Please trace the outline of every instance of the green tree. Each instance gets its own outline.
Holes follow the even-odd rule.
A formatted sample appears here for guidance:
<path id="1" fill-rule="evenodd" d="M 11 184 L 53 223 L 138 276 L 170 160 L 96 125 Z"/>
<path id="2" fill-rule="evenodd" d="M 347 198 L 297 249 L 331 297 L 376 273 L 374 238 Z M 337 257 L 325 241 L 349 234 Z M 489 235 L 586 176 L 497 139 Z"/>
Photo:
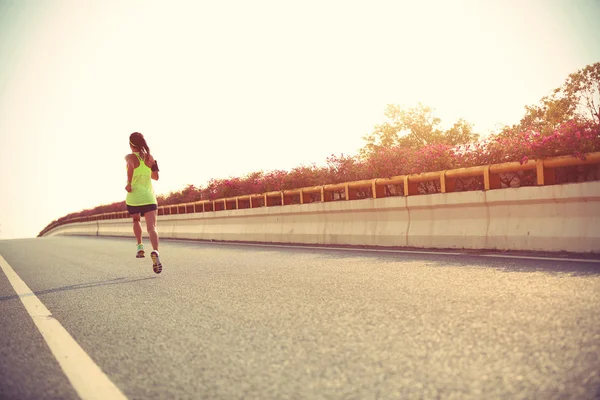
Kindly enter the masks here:
<path id="1" fill-rule="evenodd" d="M 440 142 L 447 145 L 454 146 L 470 143 L 476 141 L 479 135 L 473 132 L 473 126 L 464 119 L 460 118 L 451 128 L 445 131 L 443 135 L 443 140 Z"/>
<path id="2" fill-rule="evenodd" d="M 590 122 L 596 125 L 600 123 L 600 62 L 585 67 L 569 75 L 565 82 L 561 87 L 554 89 L 550 95 L 542 97 L 537 105 L 525 106 L 525 114 L 518 124 L 505 128 L 505 132 L 510 131 L 519 131 L 534 130 L 546 135 L 553 133 L 562 124 L 571 120 L 577 120 L 583 122 Z"/>
<path id="3" fill-rule="evenodd" d="M 587 66 L 577 72 L 570 74 L 565 83 L 561 88 L 561 90 L 567 98 L 571 98 L 576 102 L 577 112 L 580 118 L 595 124 L 600 124 L 600 62 L 598 62 Z"/>
<path id="4" fill-rule="evenodd" d="M 511 130 L 518 131 L 534 130 L 545 134 L 550 134 L 563 123 L 576 117 L 576 110 L 577 106 L 575 101 L 572 96 L 565 96 L 560 89 L 555 89 L 551 95 L 543 97 L 538 105 L 525 106 L 525 114 L 519 123 L 513 126 Z"/>
<path id="5" fill-rule="evenodd" d="M 396 105 L 388 105 L 384 114 L 389 121 L 376 125 L 374 131 L 362 138 L 367 142 L 360 152 L 363 158 L 376 152 L 380 149 L 396 146 L 418 149 L 424 146 L 435 144 L 456 145 L 469 143 L 477 139 L 478 135 L 473 132 L 472 125 L 463 119 L 459 119 L 450 129 L 444 131 L 440 126 L 441 122 L 440 118 L 434 116 L 432 108 L 419 103 L 416 107 L 406 109 Z"/>

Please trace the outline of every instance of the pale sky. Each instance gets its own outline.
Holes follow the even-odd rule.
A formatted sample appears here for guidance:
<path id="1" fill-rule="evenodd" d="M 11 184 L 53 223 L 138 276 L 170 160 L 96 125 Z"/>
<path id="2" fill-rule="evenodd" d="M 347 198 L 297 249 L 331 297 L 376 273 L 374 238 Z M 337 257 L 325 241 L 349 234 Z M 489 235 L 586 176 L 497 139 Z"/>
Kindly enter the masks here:
<path id="1" fill-rule="evenodd" d="M 324 162 L 328 154 L 356 154 L 365 143 L 362 137 L 383 121 L 386 104 L 414 106 L 419 102 L 432 107 L 447 126 L 461 117 L 474 124 L 475 130 L 483 135 L 503 125 L 519 122 L 525 105 L 534 104 L 564 82 L 569 74 L 600 60 L 600 0 L 572 0 L 308 1 L 127 1 L 85 0 L 12 1 L 0 0 L 0 239 L 35 237 L 49 222 L 72 212 L 124 200 L 126 175 L 124 156 L 129 152 L 128 135 L 136 130 L 143 133 L 162 171 L 155 188 L 158 195 L 180 190 L 188 184 L 203 186 L 210 180 Z"/>

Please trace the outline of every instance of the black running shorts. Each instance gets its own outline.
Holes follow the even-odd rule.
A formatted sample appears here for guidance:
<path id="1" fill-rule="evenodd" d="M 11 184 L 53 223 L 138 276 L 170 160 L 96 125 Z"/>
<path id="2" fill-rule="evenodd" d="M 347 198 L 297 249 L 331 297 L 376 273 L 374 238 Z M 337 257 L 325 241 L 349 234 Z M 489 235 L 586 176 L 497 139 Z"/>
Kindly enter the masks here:
<path id="1" fill-rule="evenodd" d="M 130 214 L 139 214 L 143 217 L 146 212 L 150 212 L 156 210 L 158 208 L 157 204 L 147 204 L 149 205 L 135 206 L 127 205 L 127 209 Z"/>

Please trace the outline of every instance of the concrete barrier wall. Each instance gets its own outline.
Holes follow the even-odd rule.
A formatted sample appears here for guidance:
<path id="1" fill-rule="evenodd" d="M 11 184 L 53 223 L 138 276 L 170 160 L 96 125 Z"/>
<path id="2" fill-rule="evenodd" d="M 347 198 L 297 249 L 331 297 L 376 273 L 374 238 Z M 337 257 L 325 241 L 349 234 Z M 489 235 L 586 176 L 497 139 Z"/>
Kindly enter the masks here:
<path id="1" fill-rule="evenodd" d="M 99 222 L 107 222 L 105 221 L 92 221 L 94 222 L 89 222 L 73 223 L 60 226 L 50 231 L 43 236 L 68 235 L 96 236 L 97 236 L 99 228 Z"/>
<path id="2" fill-rule="evenodd" d="M 542 187 L 530 187 L 492 191 L 486 192 L 489 215 L 486 248 L 500 249 L 535 250 L 590 252 L 600 252 L 600 182 L 590 182 Z"/>
<path id="3" fill-rule="evenodd" d="M 423 248 L 448 248 L 587 252 L 600 253 L 600 181 L 560 185 L 399 197 L 279 206 L 189 214 L 160 216 L 158 220 L 159 237 L 231 241 L 248 241 L 286 243 L 403 246 Z M 119 219 L 84 223 L 75 223 L 53 229 L 46 236 L 75 234 L 134 237 L 130 219 Z"/>
<path id="4" fill-rule="evenodd" d="M 408 197 L 407 207 L 409 211 L 409 227 L 407 239 L 407 245 L 411 247 L 436 248 L 485 248 L 488 222 L 488 213 L 486 201 L 486 192 L 479 191 L 477 192 L 465 192 Z"/>

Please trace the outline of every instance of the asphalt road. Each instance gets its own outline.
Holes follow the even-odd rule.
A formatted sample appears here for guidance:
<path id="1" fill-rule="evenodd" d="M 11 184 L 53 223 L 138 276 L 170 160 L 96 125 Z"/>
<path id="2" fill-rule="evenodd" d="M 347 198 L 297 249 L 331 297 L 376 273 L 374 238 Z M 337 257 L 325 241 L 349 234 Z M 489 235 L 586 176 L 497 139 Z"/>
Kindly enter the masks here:
<path id="1" fill-rule="evenodd" d="M 133 239 L 60 237 L 0 241 L 0 253 L 63 327 L 128 399 L 600 399 L 600 263 L 509 259 L 464 255 L 399 253 L 169 241 L 161 241 L 162 275 L 153 274 L 150 258 L 136 259 Z M 75 399 L 79 397 L 6 277 L 0 270 L 0 399 Z"/>

